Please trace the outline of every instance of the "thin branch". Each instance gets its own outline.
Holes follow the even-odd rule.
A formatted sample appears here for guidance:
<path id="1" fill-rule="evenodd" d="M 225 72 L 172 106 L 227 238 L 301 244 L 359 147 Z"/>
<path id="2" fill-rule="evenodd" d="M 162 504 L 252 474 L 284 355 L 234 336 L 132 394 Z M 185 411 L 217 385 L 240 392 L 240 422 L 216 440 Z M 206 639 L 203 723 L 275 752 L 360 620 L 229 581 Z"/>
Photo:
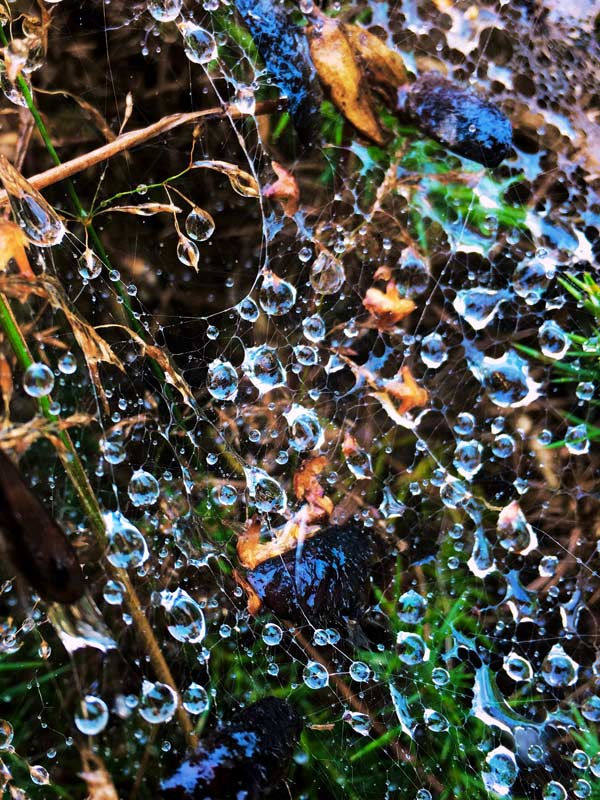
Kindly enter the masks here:
<path id="1" fill-rule="evenodd" d="M 238 119 L 246 116 L 235 108 L 214 107 L 199 111 L 169 115 L 146 127 L 122 134 L 106 144 L 71 160 L 58 165 L 27 179 L 32 186 L 39 190 L 66 179 L 86 169 L 133 148 L 149 140 L 181 126 L 202 120 L 231 118 Z M 256 107 L 255 115 L 265 115 L 284 110 L 288 103 L 283 99 L 260 102 Z M 5 191 L 0 191 L 0 208 L 8 204 L 8 196 Z"/>

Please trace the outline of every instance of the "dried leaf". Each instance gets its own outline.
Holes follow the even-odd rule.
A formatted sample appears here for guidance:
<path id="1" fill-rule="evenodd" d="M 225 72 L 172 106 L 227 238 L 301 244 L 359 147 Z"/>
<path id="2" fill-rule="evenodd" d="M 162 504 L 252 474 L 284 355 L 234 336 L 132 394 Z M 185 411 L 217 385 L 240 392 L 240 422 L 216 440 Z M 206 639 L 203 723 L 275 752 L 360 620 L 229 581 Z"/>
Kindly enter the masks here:
<path id="1" fill-rule="evenodd" d="M 319 526 L 312 526 L 308 527 L 295 519 L 290 520 L 280 527 L 271 531 L 272 539 L 265 542 L 260 541 L 261 524 L 259 520 L 253 519 L 248 523 L 245 531 L 239 535 L 237 543 L 237 552 L 240 563 L 248 569 L 253 569 L 267 559 L 281 555 L 297 546 L 298 542 L 309 538 L 319 530 Z"/>
<path id="2" fill-rule="evenodd" d="M 33 443 L 42 438 L 49 439 L 59 452 L 66 452 L 64 443 L 59 436 L 60 431 L 75 427 L 85 427 L 94 421 L 95 417 L 90 415 L 77 413 L 65 418 L 53 420 L 38 415 L 24 423 L 6 426 L 0 429 L 0 443 L 3 449 L 9 449 L 18 454 L 24 453 Z"/>
<path id="3" fill-rule="evenodd" d="M 365 136 L 380 145 L 384 144 L 384 136 L 373 108 L 373 100 L 359 62 L 342 25 L 336 20 L 321 15 L 317 24 L 309 27 L 308 34 L 311 56 L 320 79 L 329 92 L 334 103 L 349 121 Z"/>
<path id="4" fill-rule="evenodd" d="M 277 176 L 277 180 L 272 184 L 267 185 L 262 192 L 264 197 L 278 200 L 281 204 L 286 215 L 291 217 L 298 211 L 300 198 L 299 188 L 297 182 L 292 173 L 275 161 L 273 161 L 272 166 Z"/>
<path id="5" fill-rule="evenodd" d="M 412 300 L 400 296 L 394 281 L 388 281 L 385 293 L 375 288 L 370 288 L 367 292 L 363 301 L 365 307 L 374 318 L 376 327 L 381 330 L 388 330 L 393 327 L 417 307 Z"/>
<path id="6" fill-rule="evenodd" d="M 147 217 L 159 213 L 169 213 L 174 214 L 181 213 L 181 208 L 171 204 L 149 202 L 147 203 L 136 205 L 112 206 L 99 213 L 120 212 Z"/>
<path id="7" fill-rule="evenodd" d="M 375 35 L 364 29 L 350 24 L 344 26 L 344 31 L 355 53 L 362 63 L 372 87 L 381 91 L 394 107 L 397 101 L 397 92 L 399 87 L 407 83 L 408 78 L 404 62 L 399 53 L 391 49 Z"/>
<path id="8" fill-rule="evenodd" d="M 231 163 L 217 160 L 202 160 L 191 163 L 191 168 L 208 168 L 223 173 L 228 177 L 232 187 L 238 194 L 247 197 L 259 197 L 260 193 L 258 184 L 255 178 L 250 174 Z"/>
<path id="9" fill-rule="evenodd" d="M 80 772 L 80 777 L 85 781 L 89 795 L 85 800 L 120 800 L 111 777 L 106 768 L 100 756 L 88 750 L 82 751 L 82 759 L 84 766 L 84 771 Z"/>
<path id="10" fill-rule="evenodd" d="M 293 480 L 294 492 L 298 500 L 306 499 L 308 505 L 304 510 L 303 517 L 304 525 L 325 520 L 333 513 L 334 507 L 330 498 L 325 496 L 324 490 L 317 479 L 318 475 L 322 473 L 329 462 L 324 455 L 305 461 L 294 475 Z"/>
<path id="11" fill-rule="evenodd" d="M 6 270 L 11 259 L 14 259 L 22 275 L 29 280 L 35 280 L 35 275 L 32 270 L 27 256 L 25 250 L 28 246 L 28 240 L 23 230 L 16 223 L 6 220 L 0 220 L 0 271 Z"/>
<path id="12" fill-rule="evenodd" d="M 414 408 L 426 406 L 429 398 L 428 392 L 416 382 L 408 366 L 404 366 L 394 378 L 383 381 L 383 390 L 371 393 L 381 404 L 393 421 L 405 427 L 412 428 L 412 420 L 404 415 Z M 400 401 L 399 406 L 396 401 Z"/>
<path id="13" fill-rule="evenodd" d="M 0 390 L 2 397 L 4 408 L 4 414 L 7 420 L 9 418 L 10 404 L 13 393 L 13 386 L 12 371 L 8 362 L 4 356 L 0 354 Z"/>

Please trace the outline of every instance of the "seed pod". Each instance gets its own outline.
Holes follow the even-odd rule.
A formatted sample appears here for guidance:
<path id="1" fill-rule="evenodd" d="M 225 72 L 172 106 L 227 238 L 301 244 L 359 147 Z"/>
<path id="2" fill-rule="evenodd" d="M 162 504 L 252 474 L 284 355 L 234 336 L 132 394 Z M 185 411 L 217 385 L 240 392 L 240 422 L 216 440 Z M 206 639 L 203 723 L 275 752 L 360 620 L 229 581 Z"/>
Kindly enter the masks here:
<path id="1" fill-rule="evenodd" d="M 245 22 L 268 69 L 272 74 L 276 82 L 287 96 L 291 116 L 301 142 L 307 147 L 316 145 L 320 124 L 320 116 L 319 111 L 322 98 L 321 90 L 308 51 L 306 39 L 300 28 L 292 23 L 283 4 L 274 0 L 235 0 L 236 7 Z"/>
<path id="2" fill-rule="evenodd" d="M 26 483 L 21 473 L 6 454 L 0 450 L 0 528 L 10 559 L 41 597 L 46 600 L 72 604 L 82 597 L 84 590 L 83 574 L 74 549 L 64 532 L 50 515 Z"/>
<path id="3" fill-rule="evenodd" d="M 249 800 L 258 800 L 273 793 L 285 776 L 302 727 L 301 719 L 287 702 L 274 697 L 266 697 L 239 712 L 223 730 L 214 733 L 204 741 L 190 758 L 183 762 L 173 776 L 163 781 L 161 796 L 166 800 L 228 800 L 239 797 Z"/>
<path id="4" fill-rule="evenodd" d="M 458 154 L 490 167 L 498 166 L 508 154 L 512 145 L 512 129 L 509 121 L 502 111 L 470 89 L 458 86 L 438 73 L 433 72 L 422 75 L 405 95 L 405 110 L 418 128 L 447 148 Z"/>
<path id="5" fill-rule="evenodd" d="M 370 574 L 369 568 L 373 553 L 373 542 L 369 533 L 363 526 L 353 523 L 342 526 L 333 526 L 302 542 L 281 556 L 269 558 L 247 573 L 240 581 L 248 592 L 251 609 L 256 611 L 261 604 L 278 616 L 299 624 L 309 621 L 312 625 L 324 627 L 342 622 L 346 619 L 359 617 L 365 608 Z"/>

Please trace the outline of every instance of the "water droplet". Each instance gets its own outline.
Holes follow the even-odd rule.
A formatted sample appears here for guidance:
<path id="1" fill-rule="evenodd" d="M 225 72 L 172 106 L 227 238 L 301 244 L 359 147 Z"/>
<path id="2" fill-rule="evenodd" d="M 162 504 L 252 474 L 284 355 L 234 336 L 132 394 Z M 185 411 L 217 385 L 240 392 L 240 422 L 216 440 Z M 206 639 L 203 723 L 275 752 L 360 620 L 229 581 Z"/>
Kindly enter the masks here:
<path id="1" fill-rule="evenodd" d="M 113 511 L 102 514 L 110 546 L 110 551 L 107 557 L 111 564 L 116 567 L 125 569 L 139 567 L 146 561 L 149 555 L 148 547 L 145 539 L 141 532 L 133 525 L 118 511 Z"/>
<path id="2" fill-rule="evenodd" d="M 447 731 L 449 728 L 449 723 L 446 717 L 440 712 L 430 708 L 424 710 L 423 718 L 428 729 L 435 733 L 439 733 Z"/>
<path id="3" fill-rule="evenodd" d="M 193 62 L 201 65 L 206 64 L 217 58 L 218 51 L 216 42 L 212 34 L 204 29 L 190 22 L 183 22 L 178 25 L 183 37 L 184 47 L 185 53 L 188 59 Z"/>
<path id="4" fill-rule="evenodd" d="M 533 305 L 539 301 L 543 296 L 550 280 L 553 276 L 555 271 L 554 265 L 547 259 L 542 259 L 536 257 L 526 260 L 516 267 L 513 274 L 512 286 L 516 294 L 525 300 L 528 305 Z"/>
<path id="5" fill-rule="evenodd" d="M 207 379 L 207 388 L 212 397 L 218 400 L 225 401 L 233 400 L 236 397 L 238 388 L 238 376 L 235 367 L 228 361 L 222 361 L 217 359 L 212 361 L 208 368 Z"/>
<path id="6" fill-rule="evenodd" d="M 313 288 L 317 293 L 325 295 L 335 294 L 340 290 L 345 280 L 345 273 L 344 268 L 341 262 L 333 256 L 324 251 L 315 260 L 312 265 L 310 273 L 310 281 Z"/>
<path id="7" fill-rule="evenodd" d="M 432 670 L 432 681 L 434 685 L 439 687 L 444 686 L 448 684 L 450 680 L 450 676 L 447 670 L 441 667 L 437 667 Z"/>
<path id="8" fill-rule="evenodd" d="M 74 719 L 76 727 L 85 735 L 94 736 L 101 732 L 106 726 L 108 722 L 109 716 L 107 705 L 101 698 L 91 695 L 86 695 L 81 702 L 79 712 L 76 714 Z"/>
<path id="9" fill-rule="evenodd" d="M 211 215 L 204 210 L 195 206 L 185 219 L 185 229 L 189 237 L 196 241 L 204 241 L 209 239 L 212 235 L 215 229 L 215 224 Z"/>
<path id="10" fill-rule="evenodd" d="M 178 700 L 177 695 L 171 687 L 161 682 L 151 682 L 144 679 L 142 689 L 142 694 L 138 709 L 140 714 L 144 720 L 151 724 L 156 724 L 167 722 L 172 719 L 177 708 Z"/>
<path id="11" fill-rule="evenodd" d="M 430 276 L 429 268 L 427 263 L 412 247 L 407 247 L 402 253 L 394 271 L 394 275 L 398 289 L 405 296 L 410 298 L 420 295 L 427 290 L 429 284 Z"/>
<path id="12" fill-rule="evenodd" d="M 541 673 L 544 680 L 549 686 L 556 688 L 562 688 L 574 685 L 577 681 L 579 665 L 565 653 L 563 646 L 559 644 L 554 644 L 542 663 Z"/>
<path id="13" fill-rule="evenodd" d="M 144 470 L 140 469 L 133 473 L 128 485 L 128 494 L 134 506 L 139 507 L 143 507 L 152 505 L 158 500 L 160 493 L 160 488 L 157 479 L 151 474 Z"/>
<path id="14" fill-rule="evenodd" d="M 122 582 L 115 580 L 108 580 L 103 591 L 103 596 L 106 602 L 111 605 L 118 605 L 122 603 L 125 592 L 125 587 Z"/>
<path id="15" fill-rule="evenodd" d="M 160 605 L 164 608 L 168 615 L 167 629 L 173 638 L 181 642 L 192 644 L 200 643 L 204 638 L 206 631 L 204 615 L 201 606 L 184 590 L 179 588 L 172 592 L 166 590 L 160 591 Z"/>
<path id="16" fill-rule="evenodd" d="M 48 771 L 44 767 L 40 765 L 29 765 L 29 771 L 32 782 L 38 785 L 47 785 L 50 783 L 50 779 Z"/>
<path id="17" fill-rule="evenodd" d="M 294 305 L 296 300 L 296 290 L 291 284 L 269 271 L 264 272 L 262 284 L 259 293 L 259 303 L 267 315 L 272 316 L 282 315 L 289 312 Z"/>
<path id="18" fill-rule="evenodd" d="M 251 87 L 243 85 L 238 85 L 235 94 L 234 101 L 234 105 L 241 114 L 248 115 L 254 115 L 256 108 L 256 102 L 254 90 Z"/>
<path id="19" fill-rule="evenodd" d="M 103 264 L 99 257 L 90 249 L 86 248 L 85 252 L 78 258 L 78 271 L 81 277 L 86 281 L 92 280 L 98 277 L 102 271 Z"/>
<path id="20" fill-rule="evenodd" d="M 293 404 L 291 410 L 284 414 L 286 420 L 290 429 L 290 436 L 289 443 L 291 447 L 300 452 L 306 452 L 321 447 L 324 441 L 324 434 L 316 412 L 311 409 L 307 409 L 299 405 Z"/>
<path id="21" fill-rule="evenodd" d="M 500 797 L 505 797 L 510 794 L 510 790 L 516 779 L 518 774 L 518 770 L 515 755 L 504 746 L 499 746 L 489 752 L 486 758 L 487 770 L 482 773 L 484 784 L 487 790 Z"/>
<path id="22" fill-rule="evenodd" d="M 361 735 L 366 736 L 368 735 L 371 727 L 371 721 L 368 715 L 360 712 L 353 712 L 348 710 L 343 713 L 343 720 L 349 724 L 353 729 L 353 730 Z"/>
<path id="23" fill-rule="evenodd" d="M 512 651 L 504 658 L 503 665 L 504 669 L 510 678 L 516 682 L 522 682 L 531 680 L 533 673 L 531 665 L 527 660 L 513 651 Z"/>
<path id="24" fill-rule="evenodd" d="M 181 11 L 183 3 L 183 0 L 148 0 L 147 8 L 152 17 L 159 22 L 167 22 L 174 21 L 179 15 Z"/>
<path id="25" fill-rule="evenodd" d="M 35 398 L 44 397 L 50 394 L 54 387 L 54 376 L 52 371 L 47 365 L 37 362 L 30 365 L 26 370 L 23 377 L 23 387 L 28 395 Z"/>
<path id="26" fill-rule="evenodd" d="M 540 576 L 545 577 L 551 577 L 555 574 L 559 561 L 556 556 L 547 555 L 542 558 L 539 565 L 538 570 Z"/>
<path id="27" fill-rule="evenodd" d="M 453 462 L 453 464 L 459 473 L 465 478 L 469 480 L 481 469 L 482 463 L 482 446 L 476 439 L 459 441 L 456 447 Z"/>
<path id="28" fill-rule="evenodd" d="M 305 337 L 311 341 L 316 343 L 322 341 L 326 334 L 326 327 L 324 321 L 320 315 L 314 315 L 307 318 L 302 321 L 302 326 Z"/>
<path id="29" fill-rule="evenodd" d="M 66 352 L 60 359 L 58 363 L 58 367 L 61 372 L 66 375 L 70 375 L 75 373 L 77 369 L 77 361 L 75 355 L 70 352 Z"/>
<path id="30" fill-rule="evenodd" d="M 446 345 L 439 334 L 432 333 L 423 338 L 421 345 L 421 359 L 426 366 L 432 369 L 437 369 L 446 361 L 448 357 Z"/>
<path id="31" fill-rule="evenodd" d="M 254 300 L 249 297 L 245 297 L 236 307 L 236 309 L 241 318 L 249 322 L 253 322 L 257 320 L 260 312 Z"/>
<path id="32" fill-rule="evenodd" d="M 509 350 L 502 356 L 498 358 L 483 357 L 474 347 L 464 342 L 469 366 L 475 377 L 479 379 L 488 393 L 490 400 L 500 407 L 510 407 L 514 408 L 526 406 L 539 397 L 540 384 L 534 382 L 529 373 L 529 364 L 513 350 Z"/>
<path id="33" fill-rule="evenodd" d="M 248 492 L 255 505 L 257 510 L 266 513 L 281 513 L 285 510 L 287 503 L 287 497 L 285 492 L 276 480 L 261 469 L 254 467 L 244 469 L 246 477 Z"/>
<path id="34" fill-rule="evenodd" d="M 600 722 L 600 697 L 596 695 L 592 695 L 584 700 L 581 706 L 581 714 L 586 719 L 593 722 Z"/>
<path id="35" fill-rule="evenodd" d="M 578 382 L 576 389 L 576 395 L 580 400 L 587 401 L 592 399 L 595 391 L 595 387 L 594 383 L 587 381 L 583 382 Z"/>
<path id="36" fill-rule="evenodd" d="M 518 503 L 514 501 L 501 510 L 498 517 L 497 528 L 498 539 L 502 547 L 509 551 L 525 555 L 535 549 L 538 545 L 537 536 L 531 525 L 527 521 Z"/>
<path id="37" fill-rule="evenodd" d="M 269 646 L 276 646 L 282 641 L 283 635 L 282 629 L 276 623 L 268 623 L 263 627 L 262 637 L 263 641 Z"/>
<path id="38" fill-rule="evenodd" d="M 286 386 L 286 371 L 279 360 L 276 349 L 267 345 L 262 345 L 257 347 L 247 348 L 242 367 L 244 373 L 254 385 L 263 394 L 277 387 Z"/>
<path id="39" fill-rule="evenodd" d="M 563 785 L 556 781 L 550 781 L 544 788 L 543 796 L 544 800 L 567 800 L 567 792 Z"/>
<path id="40" fill-rule="evenodd" d="M 514 453 L 515 443 L 513 439 L 510 435 L 503 433 L 496 437 L 492 445 L 492 453 L 499 458 L 508 458 Z"/>
<path id="41" fill-rule="evenodd" d="M 11 748 L 14 735 L 14 731 L 12 725 L 6 720 L 1 719 L 0 722 L 0 751 L 7 750 Z"/>
<path id="42" fill-rule="evenodd" d="M 557 323 L 552 320 L 547 320 L 539 329 L 538 337 L 542 354 L 547 357 L 556 360 L 562 359 L 569 348 L 570 344 L 567 335 Z"/>
<path id="43" fill-rule="evenodd" d="M 123 440 L 121 431 L 117 431 L 105 439 L 101 439 L 100 445 L 103 457 L 108 463 L 115 465 L 123 462 L 126 458 L 127 454 Z"/>
<path id="44" fill-rule="evenodd" d="M 8 192 L 15 220 L 23 229 L 28 239 L 38 247 L 51 247 L 60 243 L 66 233 L 66 229 L 63 223 L 53 210 L 43 199 L 40 195 L 32 196 L 21 191 L 18 195 L 12 194 L 9 187 Z"/>
<path id="45" fill-rule="evenodd" d="M 361 661 L 356 661 L 351 663 L 349 670 L 350 677 L 355 681 L 360 682 L 365 682 L 369 681 L 371 675 L 371 671 L 368 665 Z"/>
<path id="46" fill-rule="evenodd" d="M 406 664 L 412 666 L 429 661 L 430 651 L 422 637 L 415 633 L 409 633 L 401 631 L 397 634 L 398 656 L 401 661 Z"/>
<path id="47" fill-rule="evenodd" d="M 192 241 L 186 237 L 180 234 L 178 238 L 177 253 L 177 257 L 180 262 L 186 266 L 189 266 L 197 270 L 199 259 L 199 251 L 197 245 Z"/>
<path id="48" fill-rule="evenodd" d="M 231 506 L 236 502 L 238 494 L 234 486 L 225 484 L 218 487 L 216 491 L 216 499 L 219 504 L 226 507 Z"/>
<path id="49" fill-rule="evenodd" d="M 200 685 L 193 682 L 182 692 L 182 705 L 187 712 L 193 715 L 197 715 L 206 711 L 209 706 L 209 696 L 205 689 Z"/>
<path id="50" fill-rule="evenodd" d="M 565 436 L 565 445 L 568 451 L 574 455 L 581 455 L 587 453 L 589 450 L 590 443 L 587 435 L 587 429 L 585 424 L 582 424 L 568 427 Z"/>
<path id="51" fill-rule="evenodd" d="M 427 606 L 427 601 L 419 593 L 411 589 L 400 596 L 398 603 L 398 615 L 400 620 L 405 623 L 415 625 L 419 624 L 423 620 Z"/>
<path id="52" fill-rule="evenodd" d="M 511 297 L 510 292 L 503 290 L 492 290 L 478 287 L 470 289 L 458 291 L 453 304 L 457 313 L 476 331 L 484 329 L 495 317 L 498 313 L 502 302 L 508 301 Z"/>
<path id="53" fill-rule="evenodd" d="M 303 670 L 303 681 L 310 689 L 320 689 L 326 687 L 329 683 L 329 674 L 326 668 L 322 664 L 313 661 L 309 661 Z"/>
<path id="54" fill-rule="evenodd" d="M 573 784 L 573 794 L 575 798 L 578 798 L 578 800 L 584 800 L 592 796 L 592 786 L 587 780 L 583 779 L 577 779 Z"/>

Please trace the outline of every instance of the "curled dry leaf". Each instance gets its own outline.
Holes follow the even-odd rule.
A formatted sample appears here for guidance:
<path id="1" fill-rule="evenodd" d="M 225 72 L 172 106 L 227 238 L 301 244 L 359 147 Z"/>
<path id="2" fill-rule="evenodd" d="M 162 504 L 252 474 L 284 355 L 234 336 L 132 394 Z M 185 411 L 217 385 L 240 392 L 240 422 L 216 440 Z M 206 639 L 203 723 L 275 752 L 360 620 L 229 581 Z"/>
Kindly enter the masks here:
<path id="1" fill-rule="evenodd" d="M 237 546 L 237 552 L 240 563 L 246 568 L 253 569 L 267 559 L 281 555 L 296 546 L 298 542 L 311 537 L 318 530 L 317 526 L 307 526 L 300 524 L 294 519 L 289 520 L 282 526 L 271 531 L 272 538 L 264 543 L 260 541 L 261 524 L 259 520 L 253 519 L 248 523 L 244 532 L 238 537 Z"/>
<path id="2" fill-rule="evenodd" d="M 369 82 L 373 88 L 383 94 L 386 100 L 394 107 L 397 101 L 397 91 L 399 87 L 407 83 L 408 77 L 404 62 L 399 53 L 391 49 L 378 37 L 366 30 L 357 26 L 348 24 L 344 26 L 344 31 L 355 53 L 361 61 Z"/>
<path id="3" fill-rule="evenodd" d="M 227 175 L 233 189 L 239 194 L 246 197 L 259 197 L 259 187 L 257 182 L 253 176 L 232 163 L 216 160 L 202 160 L 191 163 L 191 168 L 205 168 L 214 170 Z"/>
<path id="4" fill-rule="evenodd" d="M 0 271 L 6 270 L 11 259 L 14 260 L 22 275 L 29 280 L 35 280 L 35 275 L 31 268 L 27 255 L 25 251 L 28 246 L 28 241 L 24 232 L 16 223 L 6 220 L 0 220 Z"/>
<path id="5" fill-rule="evenodd" d="M 292 173 L 277 162 L 273 160 L 272 167 L 277 176 L 277 180 L 273 183 L 266 186 L 263 191 L 264 197 L 278 200 L 281 204 L 284 212 L 287 216 L 292 216 L 298 211 L 300 198 L 299 188 L 297 182 Z"/>
<path id="6" fill-rule="evenodd" d="M 383 389 L 372 393 L 371 396 L 377 399 L 393 421 L 402 426 L 412 428 L 412 421 L 405 414 L 415 408 L 423 407 L 427 404 L 429 397 L 428 392 L 416 382 L 408 366 L 404 366 L 394 378 L 383 381 Z"/>
<path id="7" fill-rule="evenodd" d="M 142 216 L 146 217 L 154 215 L 158 213 L 169 213 L 174 214 L 181 213 L 181 208 L 171 204 L 155 203 L 152 202 L 136 205 L 113 206 L 99 213 L 119 212 Z"/>
<path id="8" fill-rule="evenodd" d="M 311 56 L 320 79 L 329 92 L 333 102 L 348 120 L 365 136 L 380 145 L 384 144 L 384 135 L 373 109 L 373 100 L 358 59 L 344 28 L 338 21 L 319 14 L 318 22 L 308 28 L 308 37 Z"/>
<path id="9" fill-rule="evenodd" d="M 388 330 L 392 328 L 414 310 L 416 306 L 412 300 L 400 296 L 394 281 L 388 281 L 385 293 L 373 287 L 368 290 L 363 301 L 363 305 L 374 318 L 376 327 L 381 330 Z"/>
<path id="10" fill-rule="evenodd" d="M 323 472 L 329 461 L 324 455 L 305 461 L 294 475 L 293 480 L 294 492 L 298 500 L 306 500 L 308 505 L 308 514 L 311 523 L 329 517 L 333 511 L 333 503 L 330 498 L 326 497 L 324 490 L 316 477 Z"/>

